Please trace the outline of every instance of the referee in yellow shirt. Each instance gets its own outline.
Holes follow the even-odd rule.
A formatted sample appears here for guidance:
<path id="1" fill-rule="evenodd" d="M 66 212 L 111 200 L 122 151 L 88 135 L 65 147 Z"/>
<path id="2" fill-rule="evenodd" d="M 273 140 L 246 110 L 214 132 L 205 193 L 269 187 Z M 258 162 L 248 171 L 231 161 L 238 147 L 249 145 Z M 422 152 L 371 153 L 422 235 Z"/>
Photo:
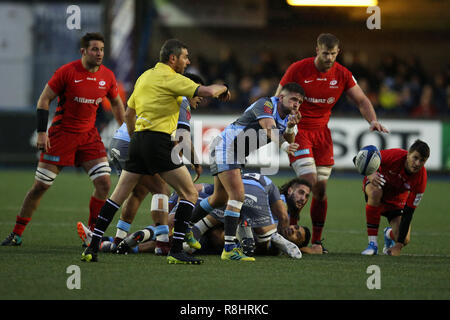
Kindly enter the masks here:
<path id="1" fill-rule="evenodd" d="M 127 125 L 131 139 L 129 147 L 129 156 L 116 188 L 101 210 L 94 231 L 91 242 L 82 255 L 81 260 L 89 262 L 97 261 L 97 254 L 100 241 L 115 214 L 136 185 L 142 175 L 151 175 L 158 173 L 178 193 L 180 200 L 178 208 L 175 214 L 174 232 L 171 250 L 167 257 L 168 263 L 193 264 L 201 264 L 202 260 L 186 255 L 182 249 L 182 245 L 188 226 L 187 222 L 190 217 L 198 196 L 188 169 L 177 159 L 172 159 L 172 150 L 174 146 L 171 135 L 176 129 L 180 105 L 183 96 L 190 98 L 196 96 L 217 98 L 227 102 L 230 98 L 230 93 L 225 85 L 215 85 L 205 86 L 199 85 L 182 75 L 189 63 L 188 50 L 187 46 L 175 39 L 170 39 L 165 42 L 160 51 L 160 61 L 152 68 L 143 73 L 136 82 L 134 90 L 128 101 L 128 106 L 125 116 Z M 153 237 L 152 231 L 146 229 L 142 236 L 144 241 Z"/>

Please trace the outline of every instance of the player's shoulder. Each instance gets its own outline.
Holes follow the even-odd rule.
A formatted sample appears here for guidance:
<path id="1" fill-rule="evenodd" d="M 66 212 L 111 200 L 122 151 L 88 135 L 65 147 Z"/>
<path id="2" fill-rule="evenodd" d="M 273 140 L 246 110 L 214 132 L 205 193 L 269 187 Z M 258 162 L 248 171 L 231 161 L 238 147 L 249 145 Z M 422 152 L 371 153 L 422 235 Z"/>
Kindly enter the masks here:
<path id="1" fill-rule="evenodd" d="M 81 62 L 80 60 L 77 60 L 66 63 L 58 68 L 57 68 L 55 72 L 62 73 L 72 72 L 77 70 L 78 68 L 79 70 L 79 64 L 80 66 Z"/>
<path id="2" fill-rule="evenodd" d="M 300 69 L 305 69 L 314 67 L 314 57 L 308 57 L 310 58 L 305 58 L 297 61 L 291 64 L 291 68 Z"/>

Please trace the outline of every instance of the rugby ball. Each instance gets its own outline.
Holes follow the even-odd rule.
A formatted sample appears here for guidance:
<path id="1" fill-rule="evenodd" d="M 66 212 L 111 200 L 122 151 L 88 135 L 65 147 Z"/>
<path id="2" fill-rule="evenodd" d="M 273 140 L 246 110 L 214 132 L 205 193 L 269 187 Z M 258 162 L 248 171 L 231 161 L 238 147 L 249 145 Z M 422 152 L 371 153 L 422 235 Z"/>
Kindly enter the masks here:
<path id="1" fill-rule="evenodd" d="M 368 145 L 359 150 L 358 154 L 353 158 L 353 162 L 356 168 L 361 175 L 367 176 L 377 171 L 381 163 L 381 155 L 377 147 L 373 145 Z"/>

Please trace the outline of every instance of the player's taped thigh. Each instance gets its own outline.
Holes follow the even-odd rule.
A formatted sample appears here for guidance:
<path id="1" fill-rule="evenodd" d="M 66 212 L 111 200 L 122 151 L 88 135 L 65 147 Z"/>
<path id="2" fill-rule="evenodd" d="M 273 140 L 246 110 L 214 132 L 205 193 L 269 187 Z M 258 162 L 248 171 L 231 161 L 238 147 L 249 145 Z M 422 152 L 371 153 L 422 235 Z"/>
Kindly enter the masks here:
<path id="1" fill-rule="evenodd" d="M 332 167 L 321 166 L 317 166 L 317 181 L 321 181 L 328 180 L 330 176 L 332 171 Z"/>
<path id="2" fill-rule="evenodd" d="M 277 232 L 277 229 L 275 228 L 263 234 L 257 234 L 256 237 L 256 241 L 259 243 L 263 243 L 268 242 L 271 238 L 273 234 Z"/>
<path id="3" fill-rule="evenodd" d="M 37 167 L 35 175 L 35 179 L 47 185 L 52 185 L 57 175 L 57 173 L 55 173 L 47 169 L 39 167 Z"/>
<path id="4" fill-rule="evenodd" d="M 88 172 L 88 174 L 91 180 L 93 181 L 97 178 L 101 176 L 108 175 L 110 175 L 111 171 L 111 169 L 108 162 L 100 162 L 92 167 Z"/>
<path id="5" fill-rule="evenodd" d="M 151 211 L 157 211 L 168 212 L 168 204 L 169 198 L 167 195 L 163 194 L 154 194 L 151 201 Z"/>
<path id="6" fill-rule="evenodd" d="M 308 158 L 301 158 L 293 162 L 291 165 L 293 169 L 298 177 L 303 175 L 315 173 L 316 175 L 317 171 L 316 166 L 314 158 L 310 157 L 306 157 Z"/>

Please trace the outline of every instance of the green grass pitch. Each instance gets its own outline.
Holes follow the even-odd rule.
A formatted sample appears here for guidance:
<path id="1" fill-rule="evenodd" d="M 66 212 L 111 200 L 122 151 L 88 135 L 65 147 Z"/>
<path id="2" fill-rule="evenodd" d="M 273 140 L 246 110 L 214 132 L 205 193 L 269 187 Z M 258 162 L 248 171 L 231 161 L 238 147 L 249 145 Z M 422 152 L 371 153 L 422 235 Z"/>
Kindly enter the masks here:
<path id="1" fill-rule="evenodd" d="M 271 257 L 258 257 L 255 263 L 222 262 L 219 256 L 204 256 L 205 264 L 198 266 L 168 265 L 165 258 L 149 254 L 119 256 L 108 254 L 99 254 L 99 263 L 85 263 L 80 261 L 82 249 L 76 230 L 76 221 L 87 222 L 89 198 L 92 192 L 92 186 L 86 174 L 68 170 L 62 172 L 44 198 L 23 236 L 24 241 L 21 247 L 0 247 L 0 299 L 88 299 L 229 300 L 287 300 L 336 299 L 450 299 L 450 277 L 448 272 L 450 264 L 450 222 L 448 194 L 450 182 L 430 179 L 425 195 L 413 218 L 411 243 L 403 250 L 403 255 L 399 257 L 378 256 L 364 257 L 359 254 L 367 245 L 364 204 L 361 189 L 361 180 L 332 177 L 329 182 L 328 197 L 328 214 L 323 237 L 330 254 L 319 256 L 304 255 L 301 260 L 294 260 L 285 256 Z M 34 178 L 34 170 L 0 170 L 0 232 L 1 240 L 10 233 L 24 197 Z M 71 264 L 81 268 L 81 289 L 68 290 L 67 281 L 70 275 L 66 270 Z M 367 268 L 371 265 L 376 265 L 380 268 L 381 289 L 369 290 L 367 286 L 368 275 Z M 132 231 L 151 223 L 149 211 L 150 203 L 149 198 L 140 209 Z M 301 223 L 310 227 L 309 203 L 302 213 Z M 380 226 L 379 243 L 382 248 L 382 230 L 388 224 L 383 217 Z M 118 214 L 105 234 L 114 235 Z M 290 179 L 288 175 L 272 179 L 279 185 Z M 177 289 L 179 283 L 190 290 L 187 297 L 186 291 Z M 211 176 L 205 176 L 201 182 L 212 182 Z M 112 175 L 113 187 L 117 182 L 117 177 Z"/>

